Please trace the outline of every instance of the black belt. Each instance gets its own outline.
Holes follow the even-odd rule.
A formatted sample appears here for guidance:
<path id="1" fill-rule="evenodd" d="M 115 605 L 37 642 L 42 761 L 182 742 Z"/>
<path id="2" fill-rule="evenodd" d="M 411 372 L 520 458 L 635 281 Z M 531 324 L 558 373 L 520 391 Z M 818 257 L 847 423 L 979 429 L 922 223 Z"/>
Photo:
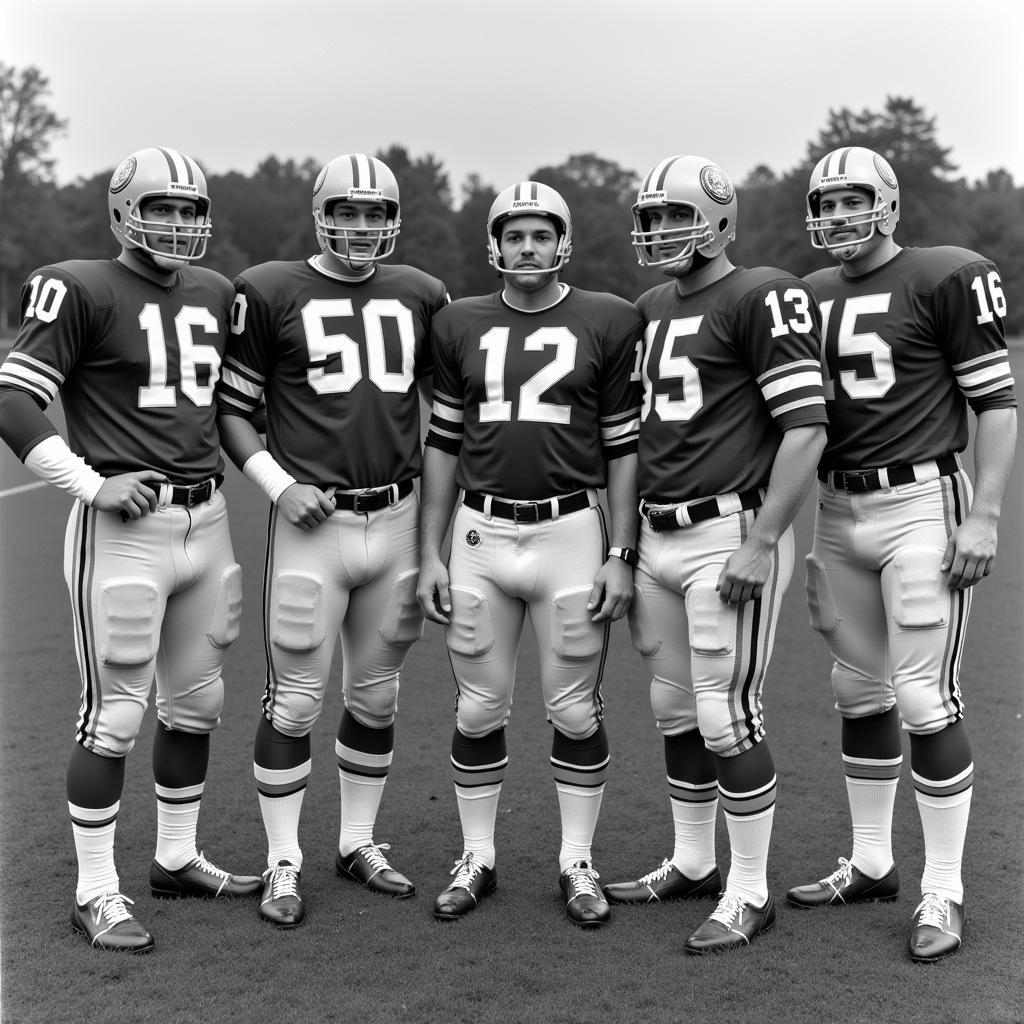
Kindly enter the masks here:
<path id="1" fill-rule="evenodd" d="M 569 514 L 588 508 L 591 504 L 589 493 L 583 490 L 555 499 L 536 501 L 510 501 L 491 496 L 489 515 L 519 523 L 530 523 L 544 521 L 554 518 L 557 501 L 557 516 Z M 464 504 L 477 511 L 485 513 L 488 497 L 482 493 L 466 491 L 464 498 Z"/>
<path id="2" fill-rule="evenodd" d="M 185 485 L 170 485 L 170 495 L 167 504 L 190 507 L 209 501 L 217 490 L 223 484 L 224 476 L 219 474 L 200 483 Z"/>
<path id="3" fill-rule="evenodd" d="M 917 466 L 931 468 L 931 461 L 919 464 L 910 464 L 898 465 L 879 470 L 853 471 L 833 470 L 835 471 L 818 470 L 818 479 L 828 484 L 835 490 L 851 493 L 865 493 L 885 488 L 905 485 L 919 481 Z M 934 461 L 939 476 L 948 476 L 956 474 L 960 469 L 959 459 L 953 454 L 941 457 Z M 921 480 L 932 478 L 930 474 L 921 473 Z"/>
<path id="4" fill-rule="evenodd" d="M 763 499 L 763 491 L 757 487 L 742 492 L 696 500 L 665 509 L 652 509 L 650 505 L 664 503 L 643 501 L 641 505 L 641 512 L 647 519 L 652 530 L 660 532 L 682 529 L 686 526 L 743 511 L 759 508 Z M 739 501 L 739 509 L 734 501 L 737 497 Z M 686 521 L 680 523 L 680 517 Z M 682 509 L 682 517 L 678 514 Z"/>
<path id="5" fill-rule="evenodd" d="M 413 481 L 409 479 L 396 484 L 392 484 L 382 488 L 351 492 L 335 490 L 333 496 L 336 509 L 364 513 L 379 510 L 397 503 L 413 491 Z"/>

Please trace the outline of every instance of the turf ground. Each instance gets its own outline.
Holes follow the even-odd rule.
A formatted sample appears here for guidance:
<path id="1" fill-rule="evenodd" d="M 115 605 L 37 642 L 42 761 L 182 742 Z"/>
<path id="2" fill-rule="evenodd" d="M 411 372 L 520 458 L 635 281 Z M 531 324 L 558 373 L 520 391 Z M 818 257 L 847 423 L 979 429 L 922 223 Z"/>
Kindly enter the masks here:
<path id="1" fill-rule="evenodd" d="M 307 924 L 286 934 L 260 924 L 253 903 L 154 902 L 146 880 L 156 826 L 149 755 L 154 719 L 151 711 L 130 763 L 116 840 L 122 885 L 158 944 L 150 957 L 125 958 L 95 953 L 67 925 L 76 869 L 63 784 L 79 689 L 60 560 L 68 501 L 52 489 L 31 487 L 33 479 L 6 450 L 0 456 L 0 992 L 4 1022 L 221 1022 L 395 1021 L 572 1024 L 595 1021 L 878 1022 L 1021 1022 L 1024 750 L 1022 739 L 1022 477 L 1019 467 L 1003 513 L 998 571 L 977 591 L 962 674 L 977 770 L 965 872 L 969 921 L 962 953 L 938 966 L 914 967 L 905 958 L 906 931 L 916 900 L 923 853 L 907 760 L 897 802 L 894 843 L 904 889 L 897 903 L 809 913 L 785 906 L 785 888 L 824 875 L 849 848 L 847 815 L 825 647 L 808 629 L 799 569 L 787 597 L 766 697 L 768 733 L 781 782 L 768 878 L 779 905 L 778 927 L 742 953 L 711 959 L 686 958 L 681 944 L 712 904 L 683 903 L 651 908 L 616 908 L 608 928 L 583 934 L 567 923 L 556 886 L 557 808 L 547 760 L 550 738 L 536 686 L 532 640 L 524 641 L 498 825 L 499 891 L 476 912 L 454 926 L 434 923 L 429 908 L 459 847 L 458 821 L 447 762 L 454 692 L 440 631 L 430 626 L 410 656 L 403 677 L 396 754 L 376 837 L 392 844 L 392 860 L 420 886 L 417 899 L 396 903 L 372 896 L 332 872 L 338 810 L 332 739 L 341 705 L 337 684 L 314 734 L 314 775 L 306 797 L 302 828 Z M 224 723 L 216 735 L 200 827 L 201 849 L 232 870 L 257 874 L 264 865 L 264 841 L 251 774 L 251 747 L 261 689 L 262 658 L 258 600 L 266 515 L 264 500 L 233 472 L 226 483 L 236 554 L 244 568 L 247 605 L 242 634 L 228 658 Z M 605 881 L 627 879 L 655 867 L 670 850 L 671 832 L 660 747 L 651 725 L 644 668 L 619 623 L 603 682 L 614 761 L 595 847 L 595 861 Z M 812 507 L 808 502 L 798 522 L 798 553 L 809 549 Z M 1014 375 L 1024 381 L 1024 348 L 1013 348 Z M 719 863 L 728 866 L 724 824 L 719 822 Z"/>

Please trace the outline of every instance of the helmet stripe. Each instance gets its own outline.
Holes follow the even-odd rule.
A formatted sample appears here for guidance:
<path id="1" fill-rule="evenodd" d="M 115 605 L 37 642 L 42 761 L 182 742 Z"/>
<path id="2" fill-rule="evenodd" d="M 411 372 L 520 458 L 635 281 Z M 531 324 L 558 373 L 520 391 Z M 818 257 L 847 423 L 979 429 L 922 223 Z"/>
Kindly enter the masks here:
<path id="1" fill-rule="evenodd" d="M 180 177 L 180 173 L 178 163 L 176 159 L 177 155 L 174 151 L 161 147 L 157 147 L 159 152 L 163 154 L 168 166 L 169 181 L 178 183 Z"/>
<path id="2" fill-rule="evenodd" d="M 852 147 L 847 147 L 842 150 L 838 171 L 839 174 L 845 174 L 847 161 L 852 150 Z"/>
<path id="3" fill-rule="evenodd" d="M 652 188 L 645 189 L 648 191 L 659 191 L 663 189 L 666 177 L 673 164 L 680 158 L 677 155 L 666 159 L 652 172 L 651 177 L 656 180 Z"/>
<path id="4" fill-rule="evenodd" d="M 360 178 L 359 169 L 359 159 L 358 155 L 350 155 L 349 159 L 351 167 L 351 177 L 353 186 L 359 187 Z"/>
<path id="5" fill-rule="evenodd" d="M 371 157 L 363 157 L 366 161 L 369 178 L 369 188 L 377 188 L 375 161 Z"/>

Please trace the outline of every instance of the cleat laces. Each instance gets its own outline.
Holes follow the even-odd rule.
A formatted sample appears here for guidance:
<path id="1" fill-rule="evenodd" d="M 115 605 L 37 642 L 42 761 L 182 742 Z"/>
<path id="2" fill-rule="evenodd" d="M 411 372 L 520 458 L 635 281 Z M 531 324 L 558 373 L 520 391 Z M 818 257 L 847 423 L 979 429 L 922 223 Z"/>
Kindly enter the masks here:
<path id="1" fill-rule="evenodd" d="M 457 860 L 450 874 L 456 877 L 448 888 L 463 888 L 470 892 L 476 878 L 484 868 L 484 864 L 476 859 L 474 853 L 470 852 L 464 854 L 461 859 Z"/>
<path id="2" fill-rule="evenodd" d="M 645 875 L 638 879 L 638 884 L 643 885 L 649 885 L 656 881 L 664 881 L 672 870 L 674 866 L 670 860 L 666 858 L 658 868 Z"/>
<path id="3" fill-rule="evenodd" d="M 382 844 L 372 844 L 361 848 L 359 852 L 371 866 L 374 870 L 373 873 L 376 874 L 386 870 L 392 870 L 388 861 L 381 851 L 390 849 L 390 845 L 386 843 Z"/>
<path id="4" fill-rule="evenodd" d="M 821 884 L 830 886 L 837 896 L 841 894 L 841 889 L 851 884 L 852 878 L 853 865 L 851 861 L 841 857 L 838 861 L 840 867 L 827 877 L 821 880 Z"/>
<path id="5" fill-rule="evenodd" d="M 934 893 L 925 893 L 914 913 L 917 927 L 932 927 L 944 932 L 950 921 L 950 910 L 948 901 Z"/>
<path id="6" fill-rule="evenodd" d="M 231 876 L 230 873 L 216 866 L 206 858 L 204 852 L 199 852 L 194 863 L 201 870 L 225 881 L 229 880 Z"/>
<path id="7" fill-rule="evenodd" d="M 572 891 L 569 901 L 582 896 L 587 896 L 603 899 L 603 895 L 598 891 L 597 880 L 600 876 L 597 871 L 587 865 L 586 861 L 580 861 L 573 865 L 564 872 L 570 883 Z"/>
<path id="8" fill-rule="evenodd" d="M 270 900 L 276 900 L 287 897 L 293 897 L 298 898 L 298 869 L 290 864 L 280 864 L 272 870 Z"/>
<path id="9" fill-rule="evenodd" d="M 726 892 L 721 898 L 714 912 L 709 916 L 709 920 L 714 920 L 719 922 L 729 929 L 734 931 L 734 926 L 740 922 L 736 919 L 741 917 L 745 904 L 743 899 L 740 895 Z"/>
<path id="10" fill-rule="evenodd" d="M 98 927 L 103 919 L 107 926 L 94 937 L 93 943 L 117 925 L 134 919 L 132 913 L 128 910 L 126 905 L 134 905 L 133 901 L 122 894 L 114 892 L 104 894 L 92 901 L 91 907 L 93 918 L 93 924 Z"/>

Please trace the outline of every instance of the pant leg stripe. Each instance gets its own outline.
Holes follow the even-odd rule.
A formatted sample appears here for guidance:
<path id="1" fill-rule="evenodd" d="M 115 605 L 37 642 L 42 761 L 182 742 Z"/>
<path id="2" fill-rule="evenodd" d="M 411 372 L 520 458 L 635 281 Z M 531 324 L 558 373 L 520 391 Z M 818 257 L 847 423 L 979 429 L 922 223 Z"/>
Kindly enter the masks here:
<path id="1" fill-rule="evenodd" d="M 102 700 L 93 641 L 95 634 L 90 597 L 95 573 L 95 538 L 96 510 L 79 502 L 75 512 L 76 518 L 71 556 L 71 593 L 75 639 L 82 681 L 82 705 L 76 731 L 76 741 L 83 744 L 95 736 Z"/>

